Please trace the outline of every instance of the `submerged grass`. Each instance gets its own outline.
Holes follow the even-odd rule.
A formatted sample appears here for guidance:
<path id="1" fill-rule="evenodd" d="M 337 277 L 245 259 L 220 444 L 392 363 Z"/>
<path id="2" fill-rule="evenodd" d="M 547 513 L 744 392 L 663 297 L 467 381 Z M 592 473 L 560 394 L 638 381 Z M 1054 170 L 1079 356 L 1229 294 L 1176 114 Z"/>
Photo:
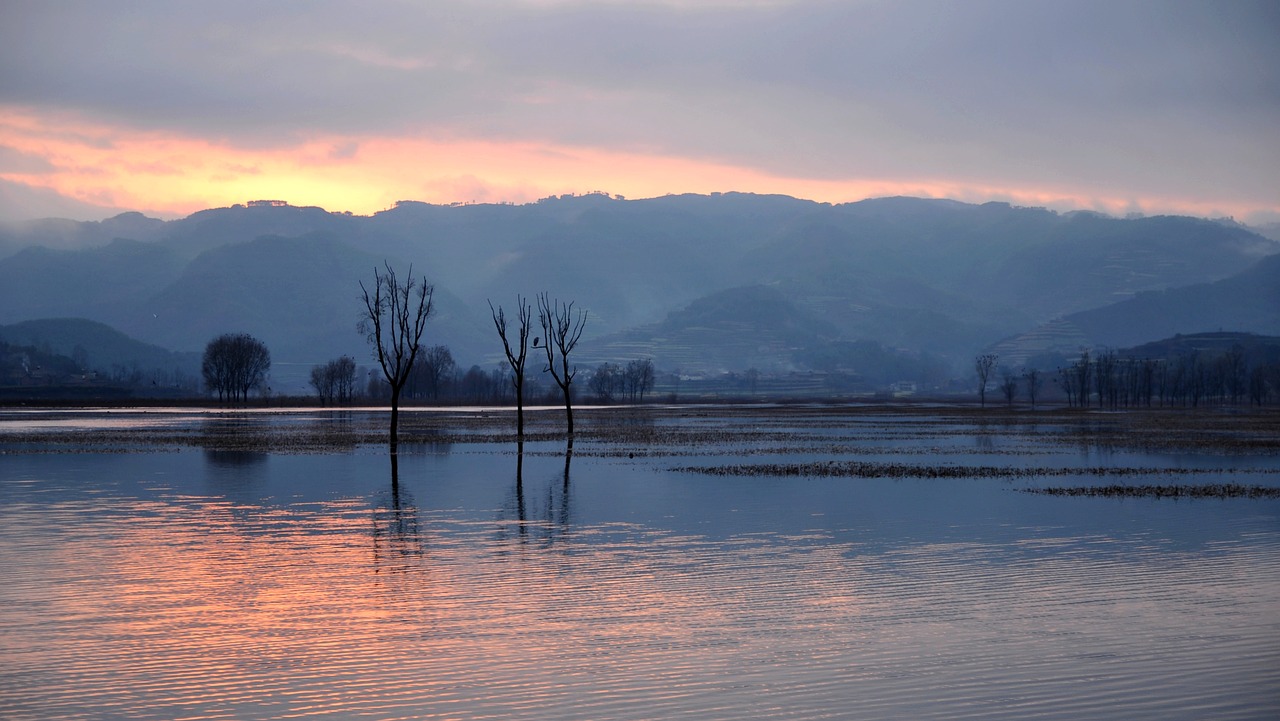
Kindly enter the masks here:
<path id="1" fill-rule="evenodd" d="M 924 465 L 851 461 L 824 461 L 807 463 L 736 464 L 732 465 L 674 467 L 670 470 L 720 476 L 804 476 L 819 477 L 842 476 L 864 478 L 1021 478 L 1087 475 L 1100 477 L 1199 474 L 1223 475 L 1242 471 L 1231 468 L 1108 467 L 1104 466 L 1084 467 L 976 466 L 960 465 Z M 1280 473 L 1280 469 L 1247 469 L 1247 473 Z"/>
<path id="2" fill-rule="evenodd" d="M 1082 450 L 1192 453 L 1225 456 L 1280 456 L 1280 409 L 1107 412 L 1070 410 L 1037 411 L 929 405 L 839 405 L 801 404 L 745 406 L 647 406 L 579 409 L 580 427 L 575 439 L 577 454 L 604 457 L 811 455 L 839 456 L 956 454 L 1024 458 L 1074 448 Z M 340 453 L 387 444 L 386 412 L 375 410 L 296 409 L 269 413 L 235 412 L 201 413 L 174 409 L 167 423 L 160 420 L 162 411 L 136 414 L 134 427 L 80 428 L 15 424 L 0 430 L 0 453 L 139 452 L 177 447 L 279 453 Z M 436 410 L 401 414 L 401 445 L 515 444 L 513 409 L 486 409 L 479 411 Z M 936 466 L 839 461 L 832 464 L 775 464 L 771 466 L 723 466 L 682 468 L 700 473 L 949 477 L 1003 477 L 1090 472 L 1081 469 L 1009 468 L 1001 466 Z M 544 409 L 526 413 L 529 443 L 564 440 L 562 411 Z M 1105 469 L 1097 475 L 1163 473 L 1169 469 Z M 66 409 L 49 409 L 42 417 L 55 420 L 68 418 Z"/>
<path id="3" fill-rule="evenodd" d="M 1280 498 L 1280 488 L 1229 483 L 1227 484 L 1181 485 L 1142 485 L 1138 486 L 1116 485 L 1037 488 L 1020 489 L 1027 493 L 1061 496 L 1157 498 Z"/>
<path id="4" fill-rule="evenodd" d="M 671 467 L 671 471 L 717 476 L 836 477 L 879 479 L 1023 479 L 1074 477 L 1175 479 L 1179 477 L 1280 474 L 1280 465 L 1233 467 L 1226 458 L 1280 456 L 1280 411 L 1174 413 L 1166 411 L 1114 413 L 1068 411 L 1032 412 L 970 408 L 780 405 L 776 406 L 654 406 L 583 409 L 574 451 L 579 456 L 628 459 L 701 458 L 708 463 Z M 387 445 L 386 414 L 376 410 L 350 411 L 302 410 L 265 413 L 186 413 L 176 410 L 166 418 L 144 415 L 130 419 L 130 427 L 56 426 L 68 417 L 50 409 L 43 424 L 0 426 L 0 454 L 133 453 L 196 447 L 207 451 L 294 454 L 344 453 Z M 402 453 L 435 452 L 469 444 L 488 444 L 515 451 L 514 412 L 496 408 L 477 412 L 437 411 L 402 415 L 400 441 Z M 1280 498 L 1280 488 L 1233 483 L 1159 484 L 1121 484 L 1017 489 L 1043 495 L 1172 498 Z M 1096 459 L 1120 450 L 1148 454 L 1177 453 L 1224 458 L 1212 468 L 1133 464 L 1050 465 L 1029 463 L 1033 458 L 1057 455 L 1074 450 Z M 526 454 L 562 454 L 562 414 L 546 410 L 527 414 Z M 930 462 L 934 456 L 1001 458 L 1002 464 Z M 828 457 L 824 460 L 786 461 L 787 456 Z M 772 462 L 741 462 L 767 456 Z M 733 459 L 735 463 L 713 463 L 714 458 Z"/>

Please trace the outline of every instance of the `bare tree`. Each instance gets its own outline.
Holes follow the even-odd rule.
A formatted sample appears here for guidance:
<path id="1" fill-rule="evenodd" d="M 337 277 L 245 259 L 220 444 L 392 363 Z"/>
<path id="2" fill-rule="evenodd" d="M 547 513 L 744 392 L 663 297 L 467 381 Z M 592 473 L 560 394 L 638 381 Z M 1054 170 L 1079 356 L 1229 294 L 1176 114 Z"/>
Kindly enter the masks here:
<path id="1" fill-rule="evenodd" d="M 545 292 L 538 296 L 539 320 L 545 336 L 544 346 L 547 362 L 544 371 L 550 372 L 555 382 L 562 392 L 566 410 L 567 432 L 571 440 L 573 435 L 573 422 L 571 392 L 571 385 L 577 371 L 576 366 L 570 368 L 569 355 L 578 343 L 586 321 L 587 311 L 573 312 L 573 303 L 562 304 L 559 300 L 551 300 Z"/>
<path id="2" fill-rule="evenodd" d="M 391 392 L 391 410 L 389 440 L 391 452 L 396 453 L 398 429 L 398 411 L 400 395 L 421 349 L 421 338 L 427 320 L 433 309 L 433 286 L 427 283 L 424 275 L 419 282 L 415 280 L 410 266 L 407 280 L 402 284 L 390 265 L 384 261 L 385 274 L 374 269 L 374 288 L 372 292 L 360 281 L 365 310 L 358 327 L 375 349 L 375 354 Z"/>
<path id="3" fill-rule="evenodd" d="M 650 390 L 654 382 L 655 377 L 652 359 L 638 359 L 628 362 L 625 371 L 625 384 L 629 399 L 633 403 L 638 401 L 643 402 L 644 394 Z"/>
<path id="4" fill-rule="evenodd" d="M 202 373 L 207 388 L 218 393 L 219 400 L 247 400 L 248 392 L 262 383 L 271 364 L 270 353 L 262 342 L 247 334 L 222 334 L 207 345 L 202 361 Z"/>
<path id="5" fill-rule="evenodd" d="M 1082 408 L 1087 408 L 1090 391 L 1093 365 L 1092 365 L 1089 348 L 1082 348 L 1080 357 L 1071 367 L 1071 371 L 1074 377 L 1074 387 L 1078 405 Z"/>
<path id="6" fill-rule="evenodd" d="M 1033 368 L 1027 368 L 1024 373 L 1024 377 L 1026 381 L 1027 394 L 1033 410 L 1035 409 L 1037 399 L 1040 390 L 1044 382 L 1044 377 L 1040 370 Z"/>
<path id="7" fill-rule="evenodd" d="M 600 403 L 612 403 L 613 395 L 623 384 L 624 371 L 618 365 L 607 362 L 602 362 L 588 380 L 588 386 Z"/>
<path id="8" fill-rule="evenodd" d="M 451 375 L 456 365 L 449 348 L 444 345 L 438 345 L 425 349 L 418 363 L 432 394 L 432 401 L 439 401 L 439 394 L 445 378 Z"/>
<path id="9" fill-rule="evenodd" d="M 517 407 L 517 441 L 524 442 L 524 418 L 523 411 L 525 368 L 528 340 L 531 327 L 532 309 L 523 296 L 517 295 L 518 335 L 514 349 L 508 334 L 507 320 L 503 309 L 500 305 L 495 311 L 493 304 L 489 302 L 494 323 L 503 345 L 506 358 L 512 372 L 511 382 L 515 395 Z"/>
<path id="10" fill-rule="evenodd" d="M 1267 400 L 1269 395 L 1268 382 L 1268 368 L 1263 365 L 1259 365 L 1252 368 L 1248 379 L 1249 387 L 1249 398 L 1254 405 L 1261 406 Z"/>
<path id="11" fill-rule="evenodd" d="M 492 378 L 479 365 L 473 365 L 459 380 L 458 385 L 464 399 L 472 403 L 484 403 L 492 397 Z"/>
<path id="12" fill-rule="evenodd" d="M 996 365 L 998 358 L 997 354 L 982 354 L 975 357 L 975 370 L 977 374 L 979 385 L 980 405 L 985 408 L 985 394 L 987 385 L 991 375 Z"/>
<path id="13" fill-rule="evenodd" d="M 1245 397 L 1248 384 L 1248 367 L 1244 348 L 1237 342 L 1223 354 L 1223 377 L 1224 389 L 1232 404 L 1237 404 Z"/>
<path id="14" fill-rule="evenodd" d="M 316 365 L 311 368 L 309 381 L 311 386 L 316 390 L 321 406 L 327 405 L 331 403 L 334 394 L 331 377 L 326 374 L 327 366 Z"/>
<path id="15" fill-rule="evenodd" d="M 1110 406 L 1113 410 L 1117 407 L 1119 398 L 1119 382 L 1118 373 L 1120 365 L 1119 355 L 1114 350 L 1102 348 L 1098 350 L 1093 365 L 1094 384 L 1097 394 L 1099 408 Z M 1084 406 L 1088 405 L 1086 396 Z"/>
<path id="16" fill-rule="evenodd" d="M 354 358 L 347 356 L 343 356 L 329 364 L 333 366 L 333 374 L 337 401 L 341 403 L 349 403 L 354 399 L 356 386 L 356 364 Z"/>
<path id="17" fill-rule="evenodd" d="M 1005 368 L 1002 371 L 1001 381 L 999 387 L 1005 399 L 1008 406 L 1012 406 L 1018 390 L 1018 376 L 1010 369 Z"/>
<path id="18" fill-rule="evenodd" d="M 317 392 L 321 405 L 350 402 L 354 394 L 355 382 L 355 362 L 351 357 L 343 356 L 338 359 L 332 360 L 322 366 L 318 365 L 312 368 L 310 374 L 310 383 Z"/>

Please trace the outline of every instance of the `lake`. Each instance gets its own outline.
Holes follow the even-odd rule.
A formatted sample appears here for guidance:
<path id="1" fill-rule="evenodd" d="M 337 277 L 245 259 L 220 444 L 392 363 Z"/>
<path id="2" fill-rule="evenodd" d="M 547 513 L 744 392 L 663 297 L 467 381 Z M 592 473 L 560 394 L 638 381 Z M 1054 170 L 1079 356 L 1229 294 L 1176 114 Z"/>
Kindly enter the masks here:
<path id="1" fill-rule="evenodd" d="M 510 439 L 510 415 L 487 411 L 409 411 L 394 468 L 385 446 L 372 442 L 386 417 L 381 411 L 0 411 L 0 717 L 8 719 L 237 719 L 282 718 L 471 719 L 1273 719 L 1280 716 L 1280 498 L 1063 497 L 1026 492 L 1056 486 L 1237 484 L 1280 487 L 1280 443 L 1250 415 L 1135 425 L 1117 415 L 763 407 L 748 408 L 584 409 L 570 455 L 554 409 L 534 410 L 523 454 Z M 838 473 L 791 472 L 826 465 Z M 961 472 L 929 478 L 931 467 Z"/>

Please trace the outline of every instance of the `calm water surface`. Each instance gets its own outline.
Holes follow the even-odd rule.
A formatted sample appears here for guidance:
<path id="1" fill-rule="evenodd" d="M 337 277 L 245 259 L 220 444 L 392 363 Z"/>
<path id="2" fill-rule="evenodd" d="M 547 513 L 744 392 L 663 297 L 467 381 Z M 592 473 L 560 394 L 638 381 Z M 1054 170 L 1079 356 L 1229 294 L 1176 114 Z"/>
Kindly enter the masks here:
<path id="1" fill-rule="evenodd" d="M 9 453 L 0 463 L 0 718 L 187 719 L 303 718 L 556 719 L 939 719 L 974 718 L 1275 719 L 1280 712 L 1280 501 L 1187 501 L 1044 497 L 1016 491 L 1043 481 L 716 477 L 669 470 L 675 466 L 778 460 L 777 447 L 693 448 L 628 456 L 583 442 L 570 460 L 559 443 L 528 444 L 517 483 L 517 457 L 509 444 L 459 443 L 403 448 L 395 473 L 381 449 L 302 455 L 164 449 L 145 453 Z M 1275 469 L 1275 458 L 1108 454 L 1031 440 L 1005 441 L 974 429 L 923 436 L 893 423 L 811 429 L 811 445 L 862 444 L 867 458 L 1068 466 L 1114 462 L 1161 467 Z M 1201 476 L 1173 481 L 1279 484 L 1276 474 L 1244 472 L 1222 479 Z"/>

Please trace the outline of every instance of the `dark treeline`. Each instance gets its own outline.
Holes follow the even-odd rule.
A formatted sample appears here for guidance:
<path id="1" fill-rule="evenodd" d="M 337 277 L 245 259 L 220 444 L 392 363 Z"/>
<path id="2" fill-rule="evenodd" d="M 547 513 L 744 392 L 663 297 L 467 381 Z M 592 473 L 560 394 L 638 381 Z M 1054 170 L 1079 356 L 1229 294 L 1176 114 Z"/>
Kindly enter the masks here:
<path id="1" fill-rule="evenodd" d="M 341 404 L 350 403 L 356 396 L 356 365 L 354 360 L 346 355 L 321 366 L 314 366 L 310 373 L 310 384 L 317 394 L 322 405 Z"/>
<path id="2" fill-rule="evenodd" d="M 437 346 L 427 350 L 415 363 L 401 397 L 408 402 L 448 405 L 508 405 L 515 402 L 511 370 L 504 363 L 487 370 L 477 364 L 463 369 L 457 365 L 447 347 Z M 603 362 L 588 375 L 583 390 L 573 386 L 574 399 L 603 404 L 618 402 L 643 403 L 653 389 L 656 375 L 651 359 L 638 359 L 623 363 Z M 312 367 L 312 386 L 322 404 L 344 404 L 359 400 L 384 401 L 390 399 L 390 389 L 385 380 L 377 375 L 356 368 L 349 357 Z M 563 391 L 550 377 L 549 373 L 527 373 L 524 382 L 526 399 L 541 404 L 559 404 L 563 402 Z M 344 378 L 341 392 L 331 385 L 336 374 Z M 356 380 L 363 374 L 364 381 Z"/>
<path id="3" fill-rule="evenodd" d="M 209 391 L 217 394 L 220 402 L 229 401 L 247 402 L 250 390 L 263 391 L 271 364 L 270 353 L 265 344 L 252 336 L 244 333 L 228 334 L 217 337 L 206 346 L 201 368 L 205 386 Z"/>
<path id="4" fill-rule="evenodd" d="M 631 403 L 643 402 L 645 396 L 653 387 L 655 379 L 654 365 L 650 359 L 639 359 L 628 362 L 625 366 L 607 362 L 600 364 L 586 383 L 598 402 L 609 403 L 617 399 L 624 399 Z"/>
<path id="5" fill-rule="evenodd" d="M 145 395 L 161 397 L 192 395 L 199 389 L 199 379 L 179 368 L 146 367 L 136 362 L 93 363 L 82 346 L 76 346 L 70 355 L 56 352 L 48 346 L 15 344 L 0 341 L 0 389 L 7 391 L 6 395 L 38 396 L 57 390 L 64 396 L 93 396 L 105 393 L 113 395 Z"/>
<path id="6" fill-rule="evenodd" d="M 1251 348 L 1236 344 L 1227 349 L 1212 351 L 1191 351 L 1164 358 L 1136 357 L 1112 350 L 1082 351 L 1080 357 L 1069 365 L 1058 369 L 1056 381 L 1072 407 L 1096 407 L 1113 409 L 1147 407 L 1195 407 L 1251 404 L 1260 406 L 1273 403 L 1280 398 L 1280 349 L 1266 346 Z"/>

